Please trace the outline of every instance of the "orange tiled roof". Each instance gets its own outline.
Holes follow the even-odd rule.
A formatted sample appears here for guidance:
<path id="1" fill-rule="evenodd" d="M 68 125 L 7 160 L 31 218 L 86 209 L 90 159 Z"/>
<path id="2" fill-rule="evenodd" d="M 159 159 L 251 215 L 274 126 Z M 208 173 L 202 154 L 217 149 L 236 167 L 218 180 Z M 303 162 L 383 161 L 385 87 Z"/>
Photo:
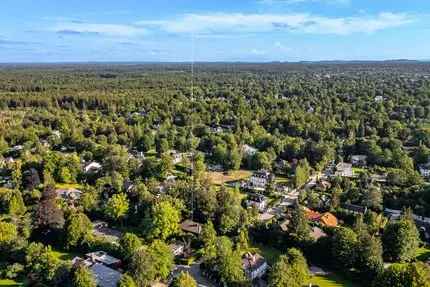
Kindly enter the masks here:
<path id="1" fill-rule="evenodd" d="M 325 212 L 320 218 L 319 221 L 324 225 L 330 227 L 336 227 L 338 224 L 338 220 L 334 215 L 329 212 Z"/>
<path id="2" fill-rule="evenodd" d="M 307 218 L 312 221 L 316 221 L 320 219 L 321 218 L 321 214 L 318 212 L 312 210 L 308 208 L 304 208 L 305 212 Z"/>

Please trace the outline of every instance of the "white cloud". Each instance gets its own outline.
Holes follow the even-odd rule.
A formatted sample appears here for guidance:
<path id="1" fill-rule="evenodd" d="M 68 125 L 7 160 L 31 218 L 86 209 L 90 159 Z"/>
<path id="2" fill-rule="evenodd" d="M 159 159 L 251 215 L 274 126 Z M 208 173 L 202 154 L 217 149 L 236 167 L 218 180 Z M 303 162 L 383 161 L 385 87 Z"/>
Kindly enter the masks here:
<path id="1" fill-rule="evenodd" d="M 132 25 L 114 24 L 100 24 L 92 23 L 62 22 L 54 26 L 53 31 L 62 34 L 98 34 L 107 36 L 122 37 L 127 37 L 138 36 L 147 33 L 147 29 L 141 27 L 137 27 Z"/>
<path id="2" fill-rule="evenodd" d="M 299 33 L 346 35 L 356 33 L 372 33 L 380 30 L 402 26 L 411 23 L 416 19 L 412 16 L 404 13 L 383 12 L 376 15 L 363 15 L 348 17 L 331 17 L 321 16 L 304 13 L 276 14 L 254 14 L 232 13 L 194 14 L 187 14 L 175 19 L 160 21 L 141 21 L 136 24 L 147 29 L 157 29 L 169 33 L 182 34 L 180 33 L 211 34 L 254 33 L 258 33 L 278 31 L 293 31 Z"/>

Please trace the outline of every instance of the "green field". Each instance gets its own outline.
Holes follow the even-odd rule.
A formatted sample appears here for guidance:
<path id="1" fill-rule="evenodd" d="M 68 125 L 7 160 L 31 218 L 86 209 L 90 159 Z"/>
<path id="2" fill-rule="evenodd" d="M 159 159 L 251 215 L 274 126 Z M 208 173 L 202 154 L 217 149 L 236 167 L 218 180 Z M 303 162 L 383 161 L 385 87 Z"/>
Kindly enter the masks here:
<path id="1" fill-rule="evenodd" d="M 430 248 L 428 247 L 421 247 L 417 252 L 417 260 L 425 262 L 428 260 L 430 260 Z"/>
<path id="2" fill-rule="evenodd" d="M 358 287 L 361 285 L 358 285 L 339 276 L 335 274 L 330 274 L 328 275 L 322 275 L 312 276 L 312 278 L 307 282 L 306 286 L 311 286 L 310 283 L 313 286 L 326 287 Z"/>
<path id="3" fill-rule="evenodd" d="M 24 286 L 24 284 L 13 280 L 5 279 L 0 279 L 0 287 L 11 287 Z"/>

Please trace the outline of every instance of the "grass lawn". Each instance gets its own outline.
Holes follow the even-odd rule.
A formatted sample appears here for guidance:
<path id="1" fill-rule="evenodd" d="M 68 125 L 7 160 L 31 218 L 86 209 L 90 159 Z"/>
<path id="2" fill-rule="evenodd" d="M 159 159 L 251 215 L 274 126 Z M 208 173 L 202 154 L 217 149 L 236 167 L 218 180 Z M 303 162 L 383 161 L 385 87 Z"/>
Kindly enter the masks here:
<path id="1" fill-rule="evenodd" d="M 276 175 L 275 179 L 275 183 L 280 184 L 288 184 L 289 180 L 290 179 L 286 176 L 282 175 Z"/>
<path id="2" fill-rule="evenodd" d="M 367 171 L 365 170 L 367 169 L 363 168 L 354 167 L 352 168 L 353 172 L 354 175 L 358 175 Z"/>
<path id="3" fill-rule="evenodd" d="M 311 286 L 308 284 L 312 284 L 312 286 L 327 287 L 358 287 L 361 285 L 358 285 L 339 276 L 335 274 L 330 274 L 328 275 L 320 275 L 314 276 L 307 282 L 306 286 Z"/>
<path id="4" fill-rule="evenodd" d="M 82 254 L 77 253 L 73 252 L 69 252 L 57 250 L 52 250 L 52 251 L 56 257 L 57 256 L 60 260 L 67 261 L 71 261 L 74 257 L 78 256 L 82 257 Z"/>
<path id="5" fill-rule="evenodd" d="M 209 179 L 213 184 L 218 185 L 222 185 L 226 183 L 227 182 L 240 180 L 245 179 L 251 176 L 252 175 L 252 171 L 244 170 L 239 170 L 235 171 L 231 171 L 227 173 L 229 174 L 225 174 L 222 172 L 207 172 L 207 175 Z"/>
<path id="6" fill-rule="evenodd" d="M 420 261 L 427 262 L 425 261 L 430 260 L 430 248 L 428 247 L 421 247 L 423 248 L 419 248 L 419 250 L 417 252 L 417 256 L 416 258 Z"/>
<path id="7" fill-rule="evenodd" d="M 64 190 L 71 189 L 78 189 L 78 190 L 82 188 L 83 187 L 79 184 L 70 184 L 62 183 L 58 183 L 54 186 L 58 189 L 66 189 Z"/>
<path id="8" fill-rule="evenodd" d="M 24 283 L 15 281 L 14 280 L 4 279 L 0 279 L 0 287 L 7 287 L 5 286 L 9 287 L 24 286 Z"/>
<path id="9" fill-rule="evenodd" d="M 267 261 L 269 265 L 273 265 L 278 259 L 282 254 L 281 251 L 275 248 L 261 244 L 257 243 L 251 243 L 251 247 L 257 252 L 261 254 Z"/>

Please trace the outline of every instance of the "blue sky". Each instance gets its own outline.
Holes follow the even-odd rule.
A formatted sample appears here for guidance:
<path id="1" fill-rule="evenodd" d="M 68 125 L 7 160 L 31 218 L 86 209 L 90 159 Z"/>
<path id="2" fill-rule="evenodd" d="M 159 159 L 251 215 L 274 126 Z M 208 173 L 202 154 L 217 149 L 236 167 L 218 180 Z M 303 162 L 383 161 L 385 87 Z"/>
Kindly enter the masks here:
<path id="1" fill-rule="evenodd" d="M 67 0 L 2 0 L 0 4 L 0 62 L 61 62 L 84 61 L 190 61 L 193 56 L 192 48 L 194 43 L 194 60 L 199 61 L 290 61 L 313 60 L 337 60 L 430 59 L 430 1 L 426 0 L 193 0 Z"/>

